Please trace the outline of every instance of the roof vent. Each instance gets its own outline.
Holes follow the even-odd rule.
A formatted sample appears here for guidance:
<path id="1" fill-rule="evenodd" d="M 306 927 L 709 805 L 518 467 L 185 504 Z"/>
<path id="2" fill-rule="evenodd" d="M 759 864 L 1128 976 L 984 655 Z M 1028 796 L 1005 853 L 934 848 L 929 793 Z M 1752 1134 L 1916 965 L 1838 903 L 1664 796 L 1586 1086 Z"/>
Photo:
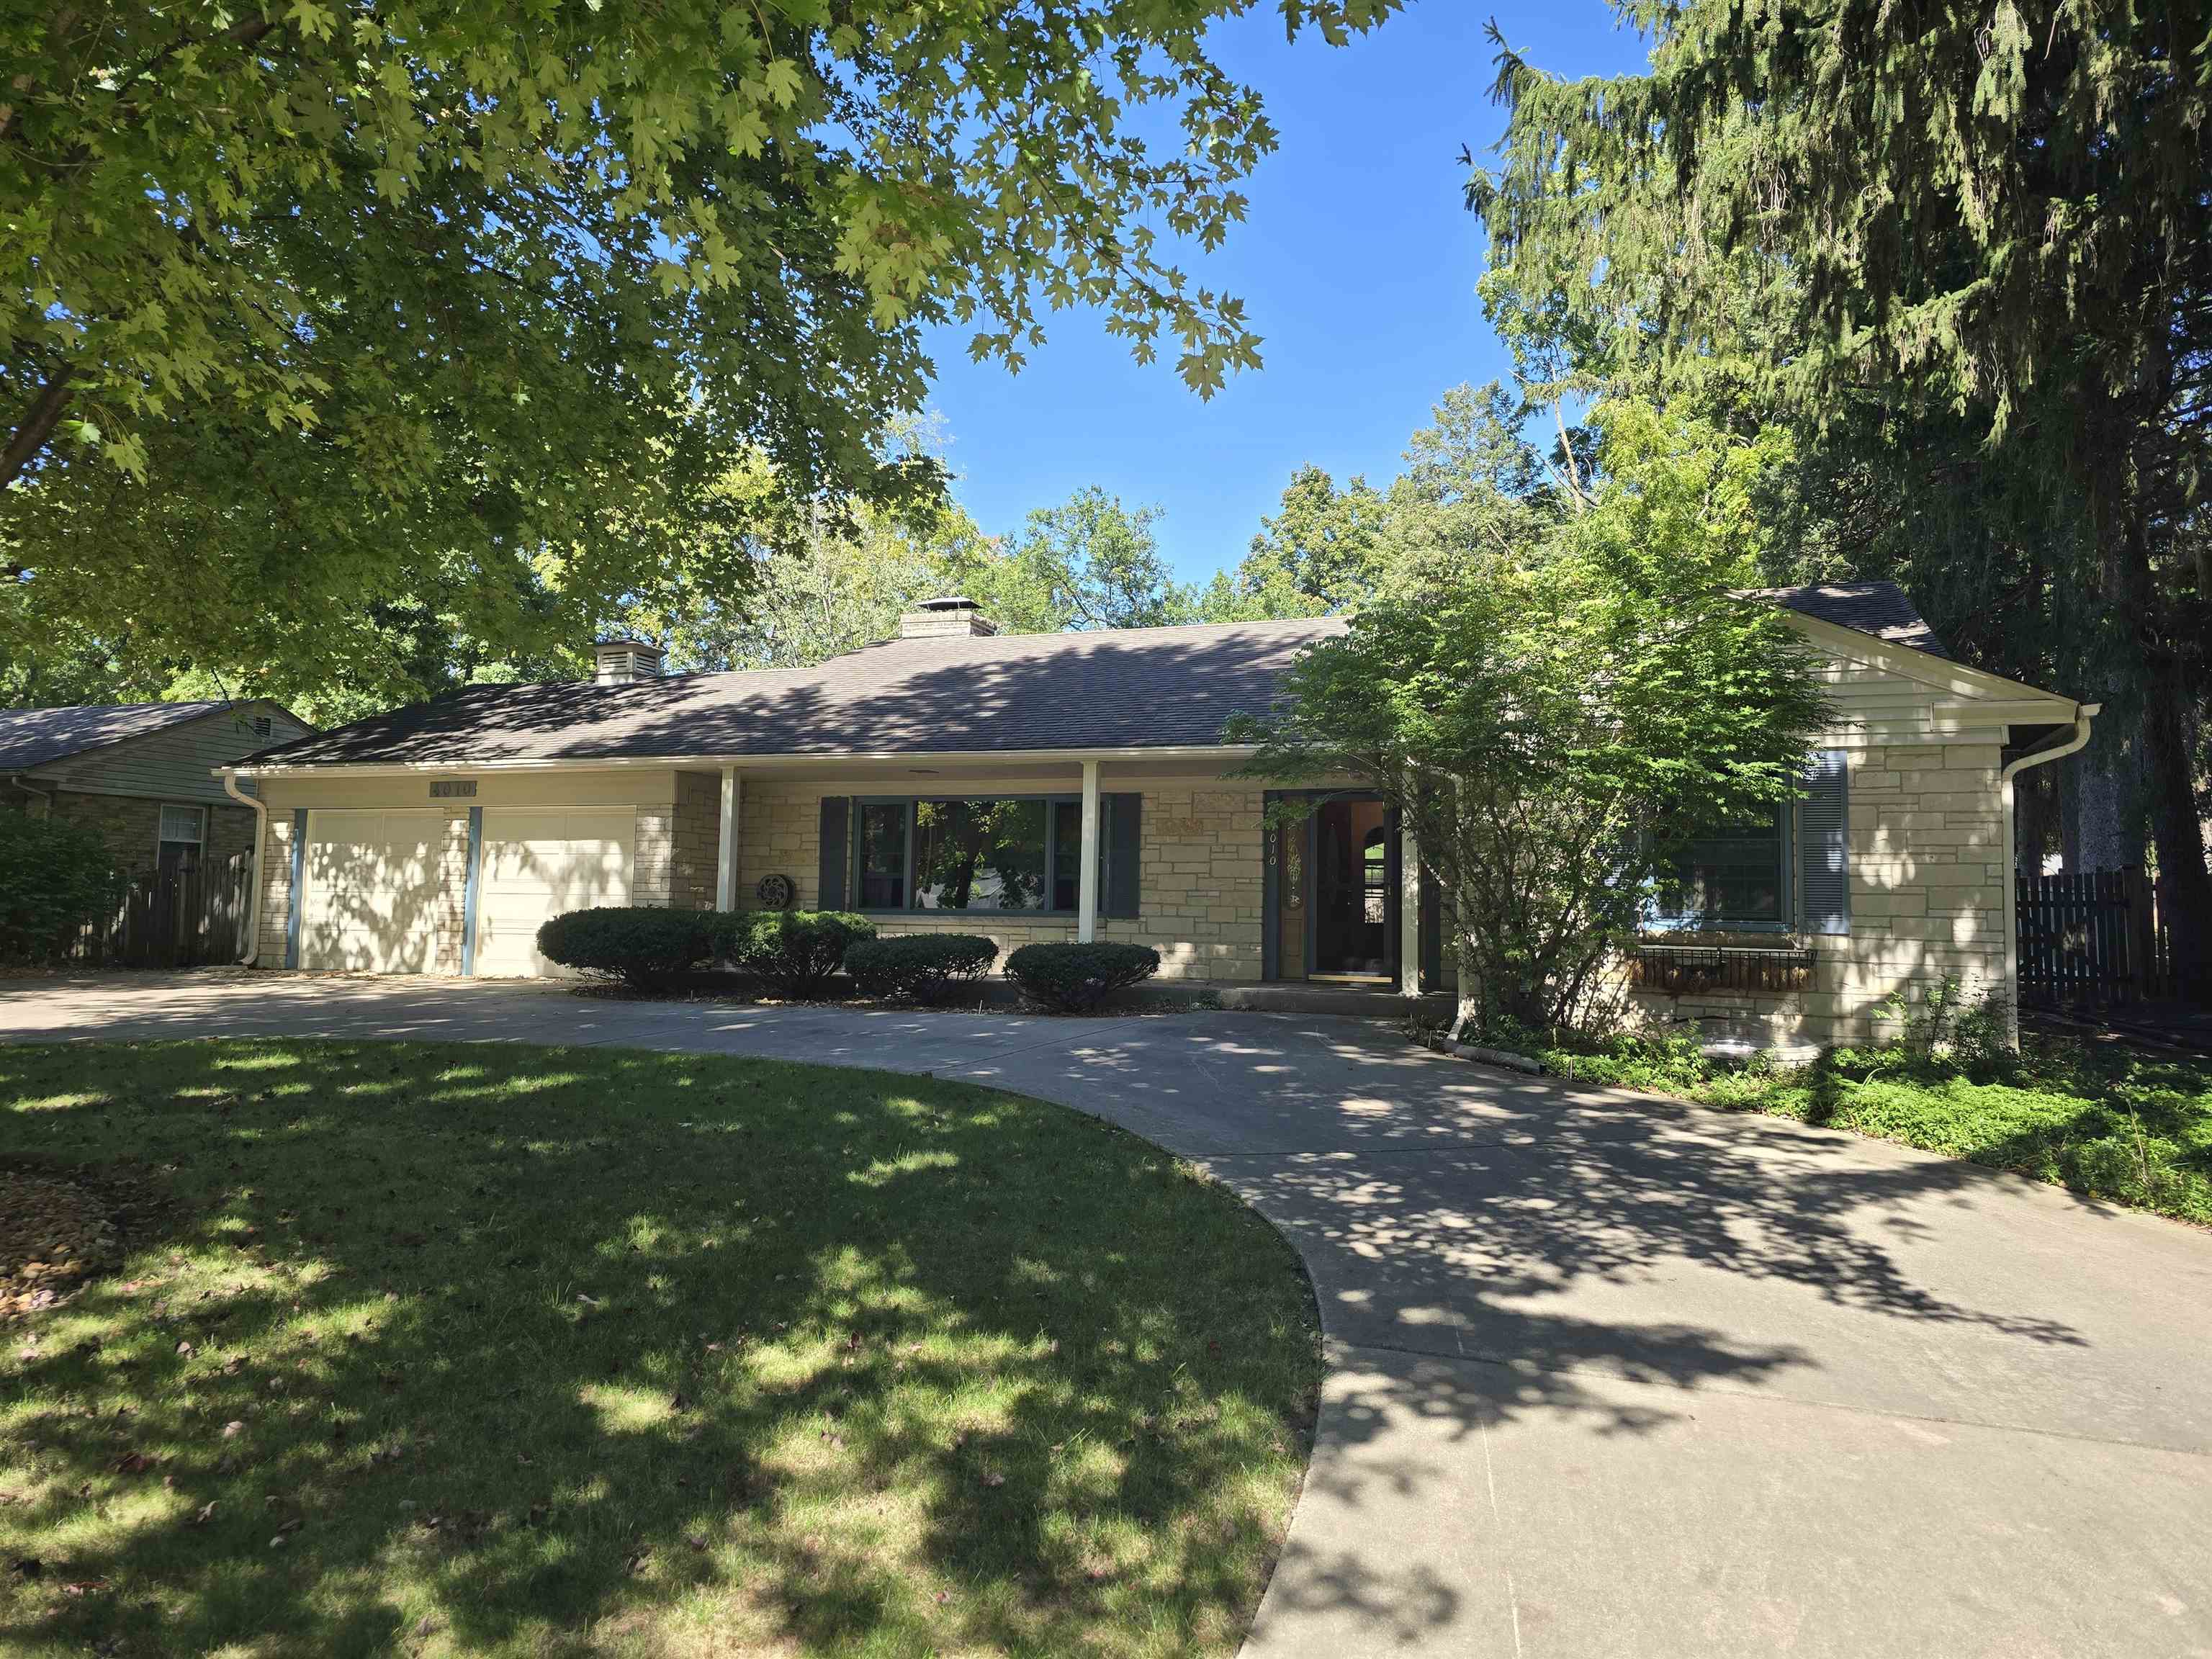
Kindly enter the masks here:
<path id="1" fill-rule="evenodd" d="M 664 653 L 659 646 L 635 638 L 619 638 L 595 643 L 595 683 L 601 685 L 624 684 L 661 676 Z"/>
<path id="2" fill-rule="evenodd" d="M 977 602 L 965 597 L 950 596 L 919 601 L 915 610 L 901 616 L 898 637 L 902 640 L 951 637 L 989 637 L 997 632 L 996 624 L 982 614 Z"/>

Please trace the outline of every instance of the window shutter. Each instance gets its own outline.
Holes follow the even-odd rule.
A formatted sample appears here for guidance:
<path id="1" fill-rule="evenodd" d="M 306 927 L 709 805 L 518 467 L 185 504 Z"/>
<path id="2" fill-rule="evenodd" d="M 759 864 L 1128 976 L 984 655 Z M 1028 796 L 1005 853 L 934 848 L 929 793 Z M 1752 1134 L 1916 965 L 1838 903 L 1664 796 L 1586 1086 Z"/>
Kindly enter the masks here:
<path id="1" fill-rule="evenodd" d="M 1798 807 L 1801 904 L 1806 929 L 1812 933 L 1838 935 L 1850 933 L 1847 773 L 1844 751 L 1832 750 L 1817 752 L 1805 778 Z"/>
<path id="2" fill-rule="evenodd" d="M 849 797 L 830 796 L 823 798 L 820 804 L 819 851 L 819 873 L 817 908 L 822 910 L 842 910 L 847 905 L 848 839 L 852 803 Z"/>
<path id="3" fill-rule="evenodd" d="M 1102 799 L 1106 860 L 1103 914 L 1114 918 L 1135 918 L 1139 913 L 1141 794 L 1137 793 L 1106 794 Z"/>

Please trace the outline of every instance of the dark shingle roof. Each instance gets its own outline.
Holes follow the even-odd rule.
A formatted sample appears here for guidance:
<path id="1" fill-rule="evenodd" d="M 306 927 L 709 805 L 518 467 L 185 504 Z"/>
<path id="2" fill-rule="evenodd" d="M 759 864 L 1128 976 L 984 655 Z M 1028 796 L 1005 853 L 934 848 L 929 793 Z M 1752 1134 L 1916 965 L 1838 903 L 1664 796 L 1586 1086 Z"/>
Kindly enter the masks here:
<path id="1" fill-rule="evenodd" d="M 94 748 L 180 724 L 228 706 L 221 701 L 192 702 L 0 710 L 0 771 L 18 771 L 47 764 Z"/>
<path id="2" fill-rule="evenodd" d="M 251 758 L 253 764 L 480 763 L 484 762 L 793 755 L 973 753 L 1187 747 L 1214 744 L 1231 714 L 1266 714 L 1285 672 L 1304 645 L 1344 630 L 1340 619 L 977 637 L 964 635 L 884 641 L 808 667 L 677 677 L 616 685 L 570 683 L 473 687 L 266 750 Z M 1948 654 L 1896 585 L 1877 581 L 1765 590 L 1749 595 L 1901 645 Z"/>
<path id="3" fill-rule="evenodd" d="M 1753 591 L 1746 595 L 1895 644 L 1948 658 L 1950 654 L 1946 645 L 1920 614 L 1903 589 L 1893 582 L 1824 583 Z"/>
<path id="4" fill-rule="evenodd" d="M 576 683 L 474 687 L 262 752 L 252 763 L 422 763 L 696 756 L 981 753 L 1050 750 L 1165 748 L 1214 744 L 1231 714 L 1267 713 L 1282 675 L 1306 643 L 1342 631 L 1341 621 L 1321 620 L 981 637 L 963 635 L 886 641 L 805 668 L 678 677 L 611 686 Z"/>

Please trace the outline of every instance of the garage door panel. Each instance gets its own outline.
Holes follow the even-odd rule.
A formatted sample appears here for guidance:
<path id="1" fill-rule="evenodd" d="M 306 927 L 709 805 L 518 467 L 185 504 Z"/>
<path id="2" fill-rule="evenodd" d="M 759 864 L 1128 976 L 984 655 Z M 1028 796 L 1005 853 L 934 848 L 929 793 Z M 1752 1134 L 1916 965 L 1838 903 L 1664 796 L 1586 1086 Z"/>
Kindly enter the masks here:
<path id="1" fill-rule="evenodd" d="M 316 811 L 309 817 L 301 946 L 301 965 L 310 969 L 381 972 L 437 972 L 449 966 L 439 958 L 439 922 L 448 901 L 441 857 L 445 823 L 443 814 L 426 812 Z"/>
<path id="2" fill-rule="evenodd" d="M 484 814 L 475 972 L 487 976 L 564 976 L 566 972 L 537 954 L 536 933 L 544 921 L 569 910 L 630 904 L 635 849 L 635 809 L 490 810 Z"/>

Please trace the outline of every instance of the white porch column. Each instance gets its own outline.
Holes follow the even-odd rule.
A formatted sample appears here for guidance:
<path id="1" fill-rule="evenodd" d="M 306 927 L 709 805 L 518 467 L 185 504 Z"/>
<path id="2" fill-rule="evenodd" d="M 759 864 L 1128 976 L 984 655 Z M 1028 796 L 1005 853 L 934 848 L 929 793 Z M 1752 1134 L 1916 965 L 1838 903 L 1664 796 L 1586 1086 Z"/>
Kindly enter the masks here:
<path id="1" fill-rule="evenodd" d="M 1086 759 L 1083 763 L 1079 884 L 1078 941 L 1091 942 L 1095 939 L 1098 895 L 1098 839 L 1100 802 L 1098 762 Z"/>
<path id="2" fill-rule="evenodd" d="M 1415 837 L 1401 813 L 1400 842 L 1401 915 L 1400 925 L 1400 994 L 1408 998 L 1420 995 L 1419 890 L 1419 861 Z"/>
<path id="3" fill-rule="evenodd" d="M 741 783 L 736 768 L 725 766 L 720 772 L 720 831 L 716 892 L 716 909 L 725 912 L 735 909 L 738 866 L 738 830 Z"/>

